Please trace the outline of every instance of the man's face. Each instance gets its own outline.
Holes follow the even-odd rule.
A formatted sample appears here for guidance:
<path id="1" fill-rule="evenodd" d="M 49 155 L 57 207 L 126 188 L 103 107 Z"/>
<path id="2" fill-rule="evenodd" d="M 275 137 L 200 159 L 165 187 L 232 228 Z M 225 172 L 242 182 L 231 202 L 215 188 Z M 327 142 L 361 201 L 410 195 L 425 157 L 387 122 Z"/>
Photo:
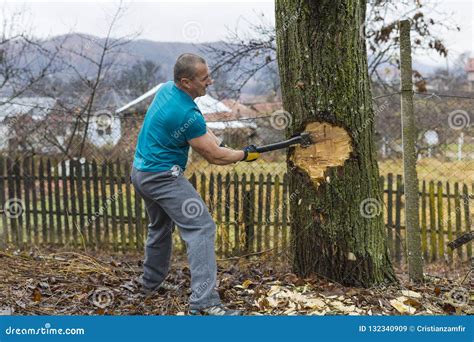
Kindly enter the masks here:
<path id="1" fill-rule="evenodd" d="M 191 80 L 186 79 L 185 85 L 190 95 L 194 98 L 206 95 L 207 87 L 213 83 L 210 74 L 207 64 L 199 63 L 196 66 L 196 76 Z"/>

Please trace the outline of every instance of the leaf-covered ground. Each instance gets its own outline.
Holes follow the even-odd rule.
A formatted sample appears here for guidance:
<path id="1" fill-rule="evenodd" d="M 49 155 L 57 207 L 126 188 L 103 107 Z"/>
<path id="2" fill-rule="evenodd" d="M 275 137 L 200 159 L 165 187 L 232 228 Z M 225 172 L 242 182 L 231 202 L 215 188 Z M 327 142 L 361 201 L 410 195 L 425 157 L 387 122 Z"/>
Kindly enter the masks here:
<path id="1" fill-rule="evenodd" d="M 254 260 L 240 259 L 219 261 L 219 289 L 222 300 L 230 307 L 244 310 L 246 315 L 326 315 L 473 314 L 472 278 L 474 272 L 469 273 L 469 265 L 448 266 L 439 264 L 426 267 L 426 282 L 416 286 L 409 283 L 403 270 L 397 270 L 401 284 L 380 286 L 368 289 L 345 287 L 318 276 L 302 279 L 291 273 L 287 265 L 273 263 L 269 257 Z M 168 280 L 181 288 L 176 292 L 159 292 L 146 299 L 140 292 L 135 280 L 141 273 L 142 255 L 87 254 L 61 251 L 52 252 L 40 251 L 18 252 L 6 251 L 0 253 L 0 314 L 35 315 L 93 315 L 97 314 L 120 315 L 184 315 L 188 313 L 187 300 L 189 293 L 190 274 L 185 259 L 175 258 Z"/>

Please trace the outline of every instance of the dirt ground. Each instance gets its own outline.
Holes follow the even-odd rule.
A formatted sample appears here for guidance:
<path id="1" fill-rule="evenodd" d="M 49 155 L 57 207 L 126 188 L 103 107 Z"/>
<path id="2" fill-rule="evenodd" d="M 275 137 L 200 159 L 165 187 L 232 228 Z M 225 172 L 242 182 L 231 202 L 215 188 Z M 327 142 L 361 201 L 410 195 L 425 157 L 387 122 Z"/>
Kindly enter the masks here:
<path id="1" fill-rule="evenodd" d="M 288 265 L 273 263 L 271 255 L 264 255 L 255 260 L 235 259 L 219 261 L 219 291 L 222 299 L 229 307 L 243 309 L 246 315 L 434 315 L 474 314 L 472 285 L 474 275 L 467 263 L 456 267 L 442 264 L 425 266 L 426 283 L 416 285 L 410 284 L 403 269 L 396 269 L 400 284 L 383 285 L 368 289 L 346 287 L 318 276 L 302 279 L 291 273 Z M 0 315 L 188 315 L 187 299 L 189 295 L 190 273 L 184 258 L 176 256 L 168 278 L 170 282 L 180 286 L 180 290 L 172 292 L 158 292 L 146 299 L 140 292 L 135 279 L 141 274 L 142 254 L 86 254 L 77 252 L 34 250 L 24 252 L 8 250 L 0 253 Z"/>

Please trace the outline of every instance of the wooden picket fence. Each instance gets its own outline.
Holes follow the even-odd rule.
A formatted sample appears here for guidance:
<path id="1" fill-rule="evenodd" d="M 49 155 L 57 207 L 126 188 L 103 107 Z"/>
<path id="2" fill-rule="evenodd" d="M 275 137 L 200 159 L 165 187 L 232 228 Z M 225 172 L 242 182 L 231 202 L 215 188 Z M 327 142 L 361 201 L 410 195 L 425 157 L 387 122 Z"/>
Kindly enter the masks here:
<path id="1" fill-rule="evenodd" d="M 0 244 L 13 245 L 22 248 L 35 245 L 97 249 L 111 248 L 115 251 L 143 250 L 146 235 L 147 217 L 144 202 L 134 190 L 130 180 L 130 166 L 128 162 L 119 161 L 109 162 L 58 162 L 51 159 L 27 159 L 14 161 L 0 157 L 0 204 L 3 212 L 0 224 Z M 289 250 L 290 236 L 289 203 L 292 199 L 288 191 L 288 175 L 220 173 L 194 173 L 188 177 L 208 206 L 218 227 L 216 241 L 217 252 L 221 256 L 245 255 L 268 250 L 281 254 Z M 432 182 L 422 181 L 420 185 L 420 223 L 422 230 L 422 244 L 425 260 L 464 260 L 472 256 L 472 245 L 466 245 L 452 253 L 446 246 L 449 241 L 471 229 L 471 221 L 473 185 L 469 194 L 468 184 Z M 384 213 L 387 230 L 388 244 L 394 260 L 400 263 L 405 257 L 404 200 L 402 176 L 389 174 L 380 179 L 384 189 Z M 175 233 L 175 247 L 184 251 L 184 244 Z"/>
<path id="2" fill-rule="evenodd" d="M 474 184 L 471 184 L 470 192 L 467 184 L 458 183 L 428 181 L 422 180 L 419 187 L 419 211 L 423 257 L 426 262 L 441 260 L 451 262 L 455 259 L 464 260 L 472 258 L 472 244 L 467 244 L 453 251 L 446 245 L 451 241 L 462 234 L 471 231 L 472 218 L 470 214 L 474 212 Z M 387 230 L 387 241 L 393 258 L 397 263 L 406 258 L 404 203 L 404 196 L 402 176 L 389 173 L 386 178 L 380 177 L 384 190 L 384 200 L 385 208 L 384 213 Z"/>

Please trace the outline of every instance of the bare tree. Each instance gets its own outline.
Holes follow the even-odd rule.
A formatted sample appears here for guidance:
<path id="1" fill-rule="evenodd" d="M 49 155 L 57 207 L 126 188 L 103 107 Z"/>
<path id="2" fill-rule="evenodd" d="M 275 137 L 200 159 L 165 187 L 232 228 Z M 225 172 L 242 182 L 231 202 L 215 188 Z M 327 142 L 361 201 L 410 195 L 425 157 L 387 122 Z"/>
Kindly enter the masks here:
<path id="1" fill-rule="evenodd" d="M 368 52 L 369 74 L 372 80 L 383 82 L 383 77 L 380 73 L 382 66 L 398 67 L 399 63 L 398 52 L 399 42 L 398 38 L 399 33 L 398 20 L 403 19 L 410 19 L 415 51 L 424 50 L 436 51 L 442 56 L 447 56 L 448 51 L 441 38 L 435 32 L 441 29 L 460 29 L 454 24 L 450 24 L 449 21 L 435 20 L 430 17 L 431 9 L 423 5 L 426 1 L 416 0 L 374 0 L 369 2 L 365 23 L 359 27 L 359 34 L 366 39 Z M 275 37 L 277 33 L 274 26 L 262 15 L 257 23 L 248 22 L 250 33 L 242 33 L 239 28 L 229 29 L 228 35 L 222 44 L 208 44 L 202 50 L 215 61 L 211 66 L 214 73 L 229 73 L 233 75 L 232 79 L 228 82 L 228 91 L 237 95 L 249 80 L 262 70 L 267 70 L 268 66 L 275 64 L 276 56 L 276 42 Z M 420 87 L 424 84 L 422 74 L 414 73 Z M 286 21 L 290 24 L 299 20 L 296 16 Z"/>
<path id="2" fill-rule="evenodd" d="M 213 76 L 219 79 L 225 77 L 226 85 L 221 85 L 227 95 L 236 97 L 251 78 L 259 72 L 276 61 L 276 35 L 274 26 L 265 21 L 262 15 L 260 23 L 249 23 L 251 34 L 244 34 L 239 31 L 238 27 L 232 30 L 228 29 L 228 34 L 225 40 L 219 44 L 206 44 L 202 50 L 206 55 L 211 56 L 210 60 L 214 61 L 211 65 Z M 223 75 L 226 74 L 232 74 L 232 78 Z"/>
<path id="3" fill-rule="evenodd" d="M 44 41 L 34 38 L 28 28 L 21 26 L 24 21 L 24 12 L 7 13 L 3 8 L 3 20 L 0 35 L 0 92 L 3 96 L 2 104 L 9 103 L 18 97 L 22 96 L 43 79 L 57 72 L 59 68 L 55 64 L 62 46 L 61 42 L 52 50 L 45 47 Z"/>
<path id="4" fill-rule="evenodd" d="M 136 63 L 119 75 L 118 79 L 113 82 L 115 86 L 121 89 L 126 89 L 129 93 L 129 95 L 135 98 L 143 94 L 159 83 L 164 81 L 165 78 L 161 71 L 161 66 L 150 60 L 144 60 Z"/>
<path id="5" fill-rule="evenodd" d="M 110 16 L 106 33 L 104 39 L 82 34 L 77 34 L 73 36 L 79 43 L 63 48 L 63 59 L 72 75 L 72 91 L 63 97 L 72 101 L 62 101 L 61 105 L 66 113 L 72 113 L 70 133 L 64 146 L 54 136 L 50 136 L 50 142 L 61 150 L 66 157 L 74 157 L 79 158 L 83 156 L 85 148 L 88 144 L 87 140 L 94 114 L 101 110 L 98 101 L 99 96 L 110 90 L 110 84 L 107 80 L 114 77 L 114 68 L 118 68 L 122 57 L 126 54 L 123 48 L 139 35 L 138 31 L 119 37 L 113 37 L 119 25 L 120 21 L 126 13 L 126 8 L 121 2 Z M 109 121 L 113 120 L 114 113 L 104 113 Z M 82 68 L 77 67 L 82 64 Z"/>
<path id="6" fill-rule="evenodd" d="M 8 155 L 13 157 L 19 153 L 31 155 L 37 151 L 37 135 L 31 133 L 38 130 L 38 120 L 27 119 L 26 115 L 36 109 L 37 104 L 29 105 L 21 98 L 35 95 L 35 89 L 48 78 L 63 70 L 58 62 L 64 39 L 58 39 L 57 44 L 52 48 L 48 46 L 46 39 L 37 39 L 33 35 L 34 30 L 28 26 L 26 12 L 22 11 L 10 12 L 3 6 L 0 39 L 0 92 L 1 96 L 0 105 L 3 109 L 0 113 L 2 127 L 6 134 L 3 134 L 4 143 L 8 145 Z"/>

